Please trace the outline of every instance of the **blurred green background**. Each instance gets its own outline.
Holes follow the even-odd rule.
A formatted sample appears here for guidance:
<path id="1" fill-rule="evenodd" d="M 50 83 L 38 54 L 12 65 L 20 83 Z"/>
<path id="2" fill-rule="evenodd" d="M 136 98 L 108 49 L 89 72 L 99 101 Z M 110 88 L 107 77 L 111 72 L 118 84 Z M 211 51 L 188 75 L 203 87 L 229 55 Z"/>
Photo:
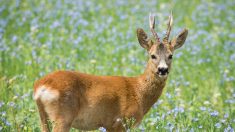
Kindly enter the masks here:
<path id="1" fill-rule="evenodd" d="M 175 0 L 171 1 L 167 0 L 154 0 L 150 1 L 140 0 L 119 0 L 115 1 L 95 0 L 84 1 L 80 0 L 0 0 L 0 131 L 40 131 L 39 118 L 35 103 L 32 98 L 33 83 L 37 79 L 55 70 L 78 70 L 82 72 L 100 75 L 117 75 L 134 76 L 143 73 L 148 57 L 146 51 L 139 46 L 136 34 L 136 29 L 140 27 L 144 29 L 151 36 L 148 25 L 148 15 L 150 11 L 156 15 L 156 30 L 161 38 L 166 31 L 168 15 L 173 11 L 174 21 L 171 37 L 176 35 L 186 26 L 189 30 L 189 34 L 184 46 L 175 52 L 172 70 L 163 93 L 159 100 L 145 117 L 140 126 L 132 131 L 218 131 L 233 132 L 235 127 L 235 7 L 235 1 L 231 0 L 221 1 L 203 0 L 185 1 Z M 70 131 L 79 131 L 74 129 Z"/>

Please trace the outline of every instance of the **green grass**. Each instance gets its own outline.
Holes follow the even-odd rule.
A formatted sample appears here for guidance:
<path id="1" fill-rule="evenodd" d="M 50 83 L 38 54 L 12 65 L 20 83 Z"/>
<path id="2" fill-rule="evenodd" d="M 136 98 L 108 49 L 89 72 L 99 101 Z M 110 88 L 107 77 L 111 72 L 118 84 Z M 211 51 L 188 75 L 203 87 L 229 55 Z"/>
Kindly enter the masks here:
<path id="1" fill-rule="evenodd" d="M 26 0 L 0 0 L 0 131 L 40 131 L 39 118 L 35 103 L 32 98 L 33 85 L 34 81 L 50 72 L 57 70 L 78 70 L 82 72 L 100 75 L 118 75 L 133 76 L 143 73 L 147 59 L 147 54 L 138 43 L 136 36 L 136 29 L 140 27 L 150 34 L 148 26 L 148 16 L 149 12 L 155 13 L 157 22 L 156 29 L 160 37 L 164 35 L 166 28 L 166 21 L 172 9 L 174 17 L 174 26 L 171 36 L 175 35 L 186 26 L 189 30 L 189 34 L 184 46 L 175 52 L 172 70 L 163 94 L 159 100 L 147 114 L 139 127 L 132 131 L 228 131 L 234 131 L 235 125 L 235 23 L 235 2 L 231 0 L 225 1 L 213 1 L 209 0 L 203 1 L 179 1 L 181 0 L 169 1 L 161 0 L 148 2 L 139 0 L 133 1 L 114 1 L 94 0 L 85 2 L 69 0 L 64 1 L 56 0 L 47 1 L 45 0 L 36 1 Z"/>

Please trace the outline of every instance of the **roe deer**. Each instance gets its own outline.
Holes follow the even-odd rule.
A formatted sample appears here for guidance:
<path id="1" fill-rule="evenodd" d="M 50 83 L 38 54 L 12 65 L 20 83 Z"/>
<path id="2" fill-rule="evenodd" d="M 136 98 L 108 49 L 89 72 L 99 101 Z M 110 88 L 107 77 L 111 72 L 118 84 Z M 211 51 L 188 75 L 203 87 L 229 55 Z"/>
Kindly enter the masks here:
<path id="1" fill-rule="evenodd" d="M 171 66 L 173 54 L 174 50 L 179 48 L 184 44 L 189 30 L 185 29 L 181 32 L 173 40 L 168 41 L 173 22 L 172 13 L 169 17 L 167 31 L 165 36 L 161 42 L 154 29 L 155 23 L 154 16 L 150 14 L 149 19 L 150 29 L 155 39 L 150 39 L 145 32 L 141 28 L 137 29 L 137 35 L 140 45 L 147 50 L 149 57 L 144 73 L 135 77 L 111 76 L 98 76 L 72 71 L 56 71 L 46 76 L 35 82 L 34 87 L 34 99 L 36 101 L 40 115 L 42 131 L 46 132 L 49 131 L 49 125 L 47 120 L 53 121 L 53 132 L 68 132 L 71 127 L 83 130 L 94 130 L 103 127 L 108 131 L 114 132 L 115 131 L 126 131 L 122 123 L 124 119 L 135 118 L 134 126 L 137 126 L 151 107 L 159 98 L 165 85 Z"/>

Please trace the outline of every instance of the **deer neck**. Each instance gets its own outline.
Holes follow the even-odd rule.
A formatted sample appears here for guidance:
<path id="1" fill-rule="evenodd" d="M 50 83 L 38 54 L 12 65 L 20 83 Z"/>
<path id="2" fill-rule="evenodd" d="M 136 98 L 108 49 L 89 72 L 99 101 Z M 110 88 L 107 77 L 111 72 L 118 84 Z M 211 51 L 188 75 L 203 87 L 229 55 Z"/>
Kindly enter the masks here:
<path id="1" fill-rule="evenodd" d="M 149 61 L 146 68 L 144 73 L 143 74 L 139 76 L 139 92 L 140 102 L 143 107 L 143 112 L 146 113 L 156 101 L 157 101 L 161 94 L 166 82 L 167 78 L 164 79 L 157 76 L 156 75 L 153 71 L 151 67 L 151 62 Z"/>

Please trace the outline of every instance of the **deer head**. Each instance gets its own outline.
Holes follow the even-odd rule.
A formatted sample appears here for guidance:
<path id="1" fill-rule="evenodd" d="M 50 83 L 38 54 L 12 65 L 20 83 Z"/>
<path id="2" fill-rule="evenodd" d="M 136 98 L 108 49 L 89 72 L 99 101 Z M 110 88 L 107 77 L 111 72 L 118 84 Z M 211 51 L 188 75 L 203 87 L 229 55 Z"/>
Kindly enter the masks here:
<path id="1" fill-rule="evenodd" d="M 137 34 L 138 40 L 141 46 L 147 50 L 149 54 L 149 59 L 148 64 L 151 72 L 155 74 L 157 78 L 166 78 L 169 73 L 170 70 L 173 57 L 174 50 L 180 48 L 184 43 L 186 39 L 188 33 L 188 29 L 183 29 L 178 35 L 171 40 L 169 42 L 169 38 L 171 30 L 173 23 L 173 19 L 172 12 L 171 14 L 168 21 L 166 34 L 162 41 L 160 41 L 160 39 L 154 29 L 155 25 L 155 19 L 153 15 L 151 13 L 149 16 L 149 21 L 150 29 L 153 35 L 154 39 L 150 39 L 144 31 L 143 29 L 139 28 L 137 30 Z"/>

